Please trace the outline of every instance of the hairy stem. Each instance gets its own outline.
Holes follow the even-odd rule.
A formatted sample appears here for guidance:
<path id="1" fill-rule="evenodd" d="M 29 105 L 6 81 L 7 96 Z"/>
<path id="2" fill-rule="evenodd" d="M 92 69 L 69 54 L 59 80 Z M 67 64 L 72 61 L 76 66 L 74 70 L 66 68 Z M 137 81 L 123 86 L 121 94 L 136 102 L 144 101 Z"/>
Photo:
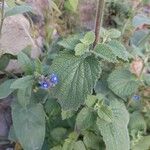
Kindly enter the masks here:
<path id="1" fill-rule="evenodd" d="M 95 31 L 95 40 L 93 46 L 94 48 L 96 46 L 100 39 L 100 29 L 102 25 L 103 16 L 104 12 L 105 4 L 105 0 L 98 0 L 98 4 L 97 9 L 96 16 Z"/>
<path id="2" fill-rule="evenodd" d="M 1 10 L 1 16 L 0 29 L 0 37 L 1 39 L 2 28 L 4 20 L 4 0 L 1 0 L 2 5 Z"/>

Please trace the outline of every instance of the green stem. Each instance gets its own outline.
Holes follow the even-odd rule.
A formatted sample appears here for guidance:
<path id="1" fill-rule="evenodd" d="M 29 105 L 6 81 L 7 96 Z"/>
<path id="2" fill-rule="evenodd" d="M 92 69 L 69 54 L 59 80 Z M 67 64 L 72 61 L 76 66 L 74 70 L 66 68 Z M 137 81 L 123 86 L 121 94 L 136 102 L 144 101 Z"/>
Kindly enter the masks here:
<path id="1" fill-rule="evenodd" d="M 93 44 L 93 48 L 97 45 L 100 39 L 100 29 L 102 25 L 103 16 L 104 12 L 105 4 L 105 0 L 98 0 L 98 5 L 96 15 L 95 31 L 95 40 Z"/>
<path id="2" fill-rule="evenodd" d="M 1 16 L 0 29 L 0 37 L 1 39 L 2 29 L 2 28 L 4 20 L 4 0 L 1 1 L 2 5 L 1 12 Z"/>

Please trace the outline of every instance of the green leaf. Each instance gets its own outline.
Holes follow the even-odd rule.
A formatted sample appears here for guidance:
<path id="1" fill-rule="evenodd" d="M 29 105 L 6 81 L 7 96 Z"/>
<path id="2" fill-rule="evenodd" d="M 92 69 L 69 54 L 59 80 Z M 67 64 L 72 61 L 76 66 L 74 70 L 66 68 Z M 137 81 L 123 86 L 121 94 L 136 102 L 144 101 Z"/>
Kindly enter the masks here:
<path id="1" fill-rule="evenodd" d="M 111 41 L 107 43 L 107 44 L 116 57 L 120 57 L 119 58 L 124 60 L 127 61 L 128 61 L 128 54 L 125 47 L 118 41 L 112 40 Z"/>
<path id="2" fill-rule="evenodd" d="M 131 96 L 132 94 L 136 92 L 140 84 L 140 82 L 133 74 L 132 75 L 130 71 L 124 68 L 122 69 L 118 69 L 113 71 L 110 75 L 108 79 L 108 85 L 111 90 L 116 94 L 121 97 L 124 98 Z"/>
<path id="3" fill-rule="evenodd" d="M 63 145 L 63 146 L 62 150 L 73 150 L 76 139 L 77 141 L 78 135 L 76 132 L 73 132 L 69 134 L 69 136 L 65 141 Z"/>
<path id="4" fill-rule="evenodd" d="M 35 71 L 40 74 L 42 74 L 43 70 L 42 62 L 37 58 L 38 59 L 35 59 L 34 63 L 35 67 Z"/>
<path id="5" fill-rule="evenodd" d="M 50 133 L 52 138 L 56 141 L 59 142 L 65 139 L 67 133 L 67 129 L 61 127 L 59 128 L 55 128 L 50 132 L 52 133 Z"/>
<path id="6" fill-rule="evenodd" d="M 116 57 L 110 48 L 107 44 L 97 44 L 94 50 L 95 54 L 103 59 L 107 61 L 111 62 L 115 63 L 113 62 L 117 62 L 117 61 Z"/>
<path id="7" fill-rule="evenodd" d="M 74 145 L 74 150 L 86 150 L 84 143 L 81 141 L 77 141 Z"/>
<path id="8" fill-rule="evenodd" d="M 25 53 L 21 52 L 18 54 L 18 61 L 20 64 L 23 70 L 23 72 L 24 70 L 26 74 L 32 74 L 33 72 L 33 65 L 31 61 L 27 55 Z"/>
<path id="9" fill-rule="evenodd" d="M 145 83 L 149 86 L 150 86 L 150 75 L 149 74 L 145 74 L 143 78 L 144 78 Z"/>
<path id="10" fill-rule="evenodd" d="M 97 125 L 103 137 L 103 139 L 106 145 L 106 149 L 109 150 L 129 150 L 130 148 L 130 143 L 128 131 L 127 127 L 129 120 L 129 115 L 124 104 L 122 102 L 115 99 L 114 99 L 110 101 L 110 106 L 113 112 L 113 121 L 110 123 L 101 119 L 97 119 Z"/>
<path id="11" fill-rule="evenodd" d="M 97 97 L 94 95 L 88 95 L 86 101 L 85 99 L 85 104 L 89 107 L 91 107 L 96 103 Z"/>
<path id="12" fill-rule="evenodd" d="M 143 114 L 139 114 L 141 113 L 134 111 L 136 112 L 134 112 L 130 115 L 130 119 L 128 127 L 130 132 L 130 133 L 134 133 L 132 131 L 134 130 L 135 135 L 134 136 L 133 134 L 131 135 L 135 137 L 139 131 L 143 133 L 145 133 L 147 128 L 146 125 L 146 123 L 143 116 L 141 115 Z"/>
<path id="13" fill-rule="evenodd" d="M 76 128 L 79 130 L 85 130 L 91 127 L 95 122 L 96 118 L 94 113 L 90 108 L 86 108 L 86 107 L 82 109 L 78 114 L 76 120 Z"/>
<path id="14" fill-rule="evenodd" d="M 3 70 L 1 71 L 6 70 L 4 69 L 8 66 L 10 59 L 15 59 L 17 58 L 13 55 L 8 53 L 3 54 L 0 58 L 0 70 Z"/>
<path id="15" fill-rule="evenodd" d="M 62 120 L 69 119 L 70 118 L 74 115 L 74 111 L 69 111 L 71 110 L 66 111 L 62 110 L 61 114 L 62 118 Z"/>
<path id="16" fill-rule="evenodd" d="M 95 36 L 94 32 L 90 31 L 91 32 L 87 32 L 84 37 L 84 38 L 80 40 L 83 44 L 88 45 L 92 44 L 95 40 Z"/>
<path id="17" fill-rule="evenodd" d="M 89 49 L 89 46 L 82 43 L 80 43 L 76 45 L 75 50 L 75 54 L 76 56 L 80 56 L 84 54 L 84 53 L 89 51 L 88 47 Z"/>
<path id="18" fill-rule="evenodd" d="M 115 29 L 112 29 L 108 30 L 106 34 L 107 34 L 108 37 L 113 39 L 114 38 L 119 38 L 121 36 L 121 32 L 119 30 Z"/>
<path id="19" fill-rule="evenodd" d="M 86 132 L 88 133 L 85 133 L 83 140 L 84 143 L 88 149 L 90 149 L 99 150 L 99 149 L 101 145 L 100 144 L 100 139 L 98 135 L 97 137 L 94 133 L 90 132 Z"/>
<path id="20" fill-rule="evenodd" d="M 50 149 L 51 150 L 62 150 L 61 144 L 60 146 L 58 146 L 60 145 L 56 146 Z"/>
<path id="21" fill-rule="evenodd" d="M 64 39 L 63 40 L 58 42 L 58 44 L 66 49 L 73 50 L 74 50 L 76 45 L 79 43 L 80 43 L 80 38 L 81 40 L 82 36 L 81 34 L 77 34 L 75 35 L 70 35 L 68 38 Z"/>
<path id="22" fill-rule="evenodd" d="M 57 115 L 60 114 L 61 110 L 60 106 L 56 100 L 57 99 L 51 98 L 49 97 L 44 105 L 46 113 L 47 113 L 49 117 L 52 117 Z"/>
<path id="23" fill-rule="evenodd" d="M 22 107 L 26 107 L 30 102 L 31 97 L 32 87 L 29 87 L 25 89 L 19 89 L 17 93 L 17 98 L 19 103 Z"/>
<path id="24" fill-rule="evenodd" d="M 99 101 L 95 106 L 95 111 L 96 109 L 99 117 L 99 118 L 108 122 L 112 122 L 113 118 L 113 116 L 112 111 L 110 107 L 103 103 L 103 101 Z"/>
<path id="25" fill-rule="evenodd" d="M 3 82 L 0 86 L 0 99 L 2 99 L 8 97 L 14 90 L 10 88 L 11 84 L 16 80 L 13 79 L 9 79 L 11 80 L 7 80 Z"/>
<path id="26" fill-rule="evenodd" d="M 80 105 L 84 103 L 84 101 L 87 97 L 88 94 L 92 93 L 92 90 L 96 82 L 100 75 L 101 71 L 100 65 L 98 61 L 95 57 L 91 56 L 87 56 L 86 58 L 82 57 L 75 57 L 73 54 L 69 53 L 61 53 L 53 62 L 53 63 L 51 67 L 53 71 L 57 74 L 59 79 L 59 83 L 53 91 L 58 98 L 61 105 L 64 110 L 76 110 Z"/>
<path id="27" fill-rule="evenodd" d="M 150 136 L 146 136 L 142 137 L 138 143 L 139 144 L 137 144 L 131 149 L 134 150 L 149 150 L 150 148 Z"/>
<path id="28" fill-rule="evenodd" d="M 12 107 L 12 118 L 15 131 L 17 137 L 23 148 L 23 149 L 28 150 L 36 150 L 36 149 L 40 150 L 44 141 L 45 135 L 45 114 L 43 108 L 41 104 L 37 104 L 33 106 L 30 106 L 26 108 L 21 107 L 19 104 L 13 104 Z"/>
<path id="29" fill-rule="evenodd" d="M 32 7 L 27 5 L 22 5 L 20 6 L 16 6 L 12 8 L 10 8 L 5 11 L 5 16 L 4 14 L 5 19 L 6 17 L 15 15 L 20 14 L 27 12 L 32 11 Z"/>
<path id="30" fill-rule="evenodd" d="M 31 86 L 32 86 L 34 79 L 33 81 L 33 76 L 29 75 L 18 79 L 14 82 L 12 84 L 10 88 L 13 89 L 25 89 Z"/>

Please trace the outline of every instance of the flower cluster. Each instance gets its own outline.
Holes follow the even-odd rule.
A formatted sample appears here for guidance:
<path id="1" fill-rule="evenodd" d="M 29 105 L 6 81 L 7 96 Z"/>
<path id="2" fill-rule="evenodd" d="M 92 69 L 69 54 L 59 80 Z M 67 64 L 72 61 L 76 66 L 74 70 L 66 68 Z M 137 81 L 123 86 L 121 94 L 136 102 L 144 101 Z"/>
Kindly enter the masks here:
<path id="1" fill-rule="evenodd" d="M 42 75 L 39 79 L 39 87 L 42 89 L 49 89 L 53 87 L 58 84 L 58 76 L 55 74 L 51 74 L 51 75 L 47 77 L 43 76 Z"/>

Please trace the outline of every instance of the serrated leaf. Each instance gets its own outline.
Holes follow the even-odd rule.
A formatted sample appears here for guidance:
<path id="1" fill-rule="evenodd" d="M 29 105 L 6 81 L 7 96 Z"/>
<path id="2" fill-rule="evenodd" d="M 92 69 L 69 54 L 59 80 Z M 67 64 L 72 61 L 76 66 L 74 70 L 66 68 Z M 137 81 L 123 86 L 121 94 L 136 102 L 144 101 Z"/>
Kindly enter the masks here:
<path id="1" fill-rule="evenodd" d="M 5 13 L 4 17 L 13 16 L 14 15 L 21 14 L 27 12 L 32 11 L 32 7 L 27 5 L 19 5 L 21 6 L 16 6 L 12 8 L 7 9 L 5 12 Z"/>
<path id="2" fill-rule="evenodd" d="M 64 110 L 75 110 L 82 104 L 83 104 L 87 96 L 87 95 L 91 93 L 94 86 L 96 82 L 100 75 L 101 71 L 100 65 L 98 61 L 95 57 L 91 56 L 87 56 L 86 58 L 81 57 L 75 57 L 73 54 L 69 53 L 62 53 L 54 60 L 52 65 L 51 68 L 58 76 L 59 78 L 59 83 L 53 91 L 55 93 L 59 100 L 59 102 Z"/>
<path id="3" fill-rule="evenodd" d="M 91 127 L 95 122 L 96 118 L 94 112 L 90 110 L 92 109 L 88 108 L 86 108 L 86 107 L 82 109 L 78 114 L 76 120 L 76 128 L 79 130 L 85 130 Z"/>
<path id="4" fill-rule="evenodd" d="M 122 69 L 118 69 L 113 71 L 110 75 L 108 79 L 108 85 L 109 87 L 114 93 L 123 98 L 126 98 L 130 96 L 137 91 L 138 88 L 140 84 L 140 82 L 133 74 L 132 75 L 130 71 L 124 68 Z"/>
<path id="5" fill-rule="evenodd" d="M 91 32 L 87 32 L 84 37 L 84 38 L 80 40 L 83 44 L 89 45 L 93 43 L 95 40 L 95 36 L 94 32 L 90 31 Z"/>
<path id="6" fill-rule="evenodd" d="M 125 47 L 118 41 L 112 40 L 111 41 L 107 43 L 107 44 L 116 57 L 118 57 L 126 61 L 128 61 L 128 54 Z"/>
<path id="7" fill-rule="evenodd" d="M 108 122 L 112 122 L 113 118 L 113 116 L 112 111 L 110 107 L 106 105 L 101 102 L 100 104 L 99 101 L 95 106 L 96 111 L 97 109 L 97 113 L 99 118 Z"/>
<path id="8" fill-rule="evenodd" d="M 74 146 L 74 150 L 86 150 L 84 143 L 82 141 L 78 141 L 76 142 L 75 142 Z"/>
<path id="9" fill-rule="evenodd" d="M 122 102 L 115 99 L 114 99 L 110 101 L 110 106 L 113 112 L 113 121 L 110 123 L 101 119 L 97 119 L 97 125 L 103 137 L 103 139 L 106 145 L 106 149 L 109 150 L 129 150 L 130 148 L 130 144 L 128 131 L 127 127 L 129 120 L 129 115 L 124 104 Z"/>
<path id="10" fill-rule="evenodd" d="M 29 75 L 27 76 L 25 76 L 16 80 L 16 81 L 12 83 L 10 88 L 13 89 L 25 89 L 31 86 L 32 86 L 33 80 L 33 76 Z"/>
<path id="11" fill-rule="evenodd" d="M 11 80 L 7 80 L 3 82 L 0 86 L 0 99 L 2 99 L 7 97 L 15 90 L 10 88 L 11 84 L 16 80 L 14 79 L 9 79 Z"/>
<path id="12" fill-rule="evenodd" d="M 20 52 L 17 57 L 18 57 L 18 61 L 21 66 L 21 67 L 23 70 L 23 72 L 24 70 L 26 74 L 32 74 L 33 72 L 33 68 L 34 68 L 32 63 L 28 56 L 24 53 L 22 52 Z"/>
<path id="13" fill-rule="evenodd" d="M 93 133 L 92 132 L 89 132 L 85 133 L 85 134 L 83 138 L 83 141 L 87 148 L 96 150 L 100 150 L 99 149 L 101 145 L 100 144 L 100 138 Z"/>
<path id="14" fill-rule="evenodd" d="M 77 34 L 72 36 L 71 34 L 69 37 L 58 42 L 58 44 L 66 49 L 73 50 L 74 50 L 76 45 L 79 43 L 80 43 L 80 38 L 81 40 L 82 36 L 81 34 Z"/>
<path id="15" fill-rule="evenodd" d="M 97 44 L 94 50 L 94 51 L 96 54 L 98 56 L 102 58 L 107 61 L 111 62 L 115 63 L 113 62 L 117 62 L 117 61 L 116 57 L 110 48 L 107 44 Z"/>
<path id="16" fill-rule="evenodd" d="M 119 30 L 115 29 L 111 29 L 106 32 L 108 33 L 106 33 L 109 38 L 119 38 L 121 36 L 121 32 Z"/>
<path id="17" fill-rule="evenodd" d="M 84 54 L 84 53 L 89 51 L 88 48 L 90 48 L 86 45 L 82 43 L 80 43 L 76 45 L 75 50 L 75 54 L 76 56 L 80 56 Z"/>
<path id="18" fill-rule="evenodd" d="M 40 150 L 44 141 L 45 135 L 45 114 L 43 108 L 41 104 L 36 104 L 36 105 L 25 108 L 22 107 L 18 104 L 13 104 L 12 107 L 12 116 L 13 124 L 17 138 L 21 144 L 23 148 L 23 149 L 28 150 L 36 150 L 36 149 Z"/>

